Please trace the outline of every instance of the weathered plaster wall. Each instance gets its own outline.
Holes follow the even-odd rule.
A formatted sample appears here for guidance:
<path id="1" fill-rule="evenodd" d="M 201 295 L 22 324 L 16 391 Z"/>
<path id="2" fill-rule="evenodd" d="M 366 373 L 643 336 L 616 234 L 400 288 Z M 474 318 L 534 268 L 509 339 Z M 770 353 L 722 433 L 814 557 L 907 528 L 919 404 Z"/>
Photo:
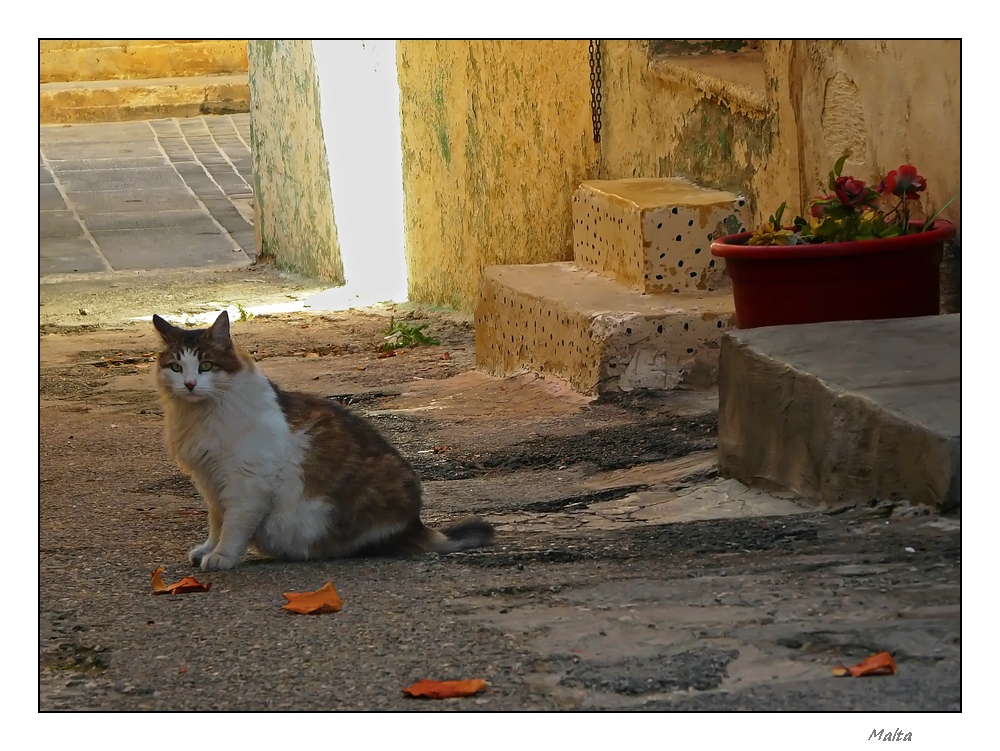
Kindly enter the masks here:
<path id="1" fill-rule="evenodd" d="M 407 259 L 410 299 L 472 310 L 478 298 L 482 270 L 485 266 L 566 260 L 572 257 L 572 194 L 579 183 L 593 175 L 597 153 L 592 134 L 587 41 L 451 41 L 399 41 L 397 49 L 402 133 Z"/>
<path id="2" fill-rule="evenodd" d="M 798 138 L 801 144 L 802 190 L 806 199 L 826 188 L 826 177 L 836 159 L 848 149 L 852 155 L 845 168 L 861 179 L 871 180 L 904 163 L 912 163 L 929 182 L 924 207 L 933 212 L 960 189 L 960 85 L 961 41 L 925 40 L 832 40 L 818 41 L 803 40 L 787 43 L 776 57 L 775 68 L 789 89 L 793 110 L 798 116 Z M 960 200 L 955 200 L 942 216 L 960 225 Z"/>
<path id="3" fill-rule="evenodd" d="M 764 217 L 791 194 L 793 202 L 799 192 L 793 122 L 781 115 L 782 93 L 776 81 L 770 80 L 760 106 L 749 106 L 735 97 L 726 101 L 704 90 L 664 75 L 651 62 L 649 43 L 636 40 L 610 40 L 603 42 L 604 96 L 604 121 L 600 176 L 607 179 L 634 177 L 686 177 L 706 187 L 746 194 L 754 221 L 764 210 Z M 764 50 L 765 67 L 771 52 Z"/>
<path id="4" fill-rule="evenodd" d="M 334 217 L 327 156 L 320 114 L 319 91 L 311 41 L 250 40 L 248 49 L 251 102 L 251 144 L 254 167 L 255 195 L 259 208 L 261 252 L 281 267 L 339 284 L 345 283 Z"/>
<path id="5" fill-rule="evenodd" d="M 63 40 L 41 39 L 39 43 L 40 83 L 76 81 L 103 81 L 110 80 L 235 74 L 247 72 L 247 40 L 108 40 L 86 39 Z"/>
<path id="6" fill-rule="evenodd" d="M 599 149 L 592 141 L 587 41 L 475 42 L 400 42 L 397 49 L 400 86 L 407 257 L 410 298 L 472 309 L 485 265 L 557 261 L 571 258 L 571 199 L 574 188 L 586 178 L 685 177 L 704 186 L 740 193 L 748 198 L 748 221 L 756 225 L 787 200 L 789 214 L 797 213 L 820 188 L 835 159 L 847 148 L 855 154 L 847 168 L 866 180 L 909 161 L 929 179 L 926 207 L 933 212 L 959 188 L 960 43 L 936 41 L 763 41 L 754 52 L 757 67 L 733 66 L 723 55 L 696 62 L 689 75 L 670 76 L 652 59 L 647 41 L 603 41 L 603 130 Z M 958 224 L 961 204 L 956 201 L 943 215 Z"/>

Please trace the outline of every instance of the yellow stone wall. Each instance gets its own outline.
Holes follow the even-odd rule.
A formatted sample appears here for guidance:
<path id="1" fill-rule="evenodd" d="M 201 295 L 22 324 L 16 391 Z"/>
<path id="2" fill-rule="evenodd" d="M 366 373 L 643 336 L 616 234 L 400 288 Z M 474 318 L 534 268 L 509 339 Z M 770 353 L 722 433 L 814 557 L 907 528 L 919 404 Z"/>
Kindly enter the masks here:
<path id="1" fill-rule="evenodd" d="M 587 41 L 399 42 L 398 49 L 406 211 L 407 258 L 411 299 L 470 310 L 475 306 L 482 269 L 489 265 L 558 261 L 572 258 L 572 194 L 580 182 L 591 178 L 687 177 L 705 186 L 742 193 L 749 199 L 749 217 L 755 218 L 759 203 L 769 208 L 788 197 L 792 204 L 798 200 L 799 179 L 794 124 L 785 107 L 783 116 L 765 113 L 766 107 L 733 108 L 686 84 L 671 82 L 651 69 L 649 45 L 644 41 L 603 41 L 602 144 L 594 145 L 591 112 L 590 69 Z M 768 96 L 781 105 L 778 89 Z"/>
<path id="2" fill-rule="evenodd" d="M 247 40 L 39 40 L 40 83 L 79 81 L 96 81 L 235 74 L 246 73 L 248 69 Z"/>
<path id="3" fill-rule="evenodd" d="M 827 187 L 827 176 L 837 158 L 846 151 L 852 152 L 844 172 L 869 181 L 904 163 L 912 163 L 928 181 L 924 208 L 934 212 L 960 189 L 960 145 L 961 42 L 957 40 L 825 41 L 802 40 L 783 44 L 773 64 L 780 85 L 788 88 L 793 112 L 799 113 L 798 136 L 801 152 L 802 194 L 806 200 Z M 960 199 L 946 208 L 942 216 L 960 226 Z"/>
<path id="4" fill-rule="evenodd" d="M 409 293 L 412 300 L 474 310 L 485 266 L 559 261 L 572 259 L 572 195 L 581 182 L 594 178 L 684 177 L 706 187 L 731 191 L 748 198 L 746 222 L 756 224 L 787 200 L 791 214 L 821 188 L 824 177 L 845 147 L 856 153 L 848 168 L 863 179 L 910 161 L 929 179 L 927 207 L 933 210 L 959 189 L 959 41 L 763 41 L 749 56 L 757 67 L 727 70 L 728 56 L 706 56 L 691 75 L 665 75 L 645 41 L 603 41 L 603 91 L 602 144 L 593 144 L 588 41 L 400 41 L 397 46 Z M 338 279 L 340 265 L 326 176 L 319 180 L 321 140 L 311 55 L 305 42 L 251 42 L 251 71 L 270 69 L 270 92 L 258 81 L 257 129 L 272 136 L 255 141 L 266 174 L 258 176 L 265 249 L 285 264 Z M 317 175 L 316 186 L 291 178 L 301 168 Z M 958 201 L 943 216 L 959 223 Z"/>
<path id="5" fill-rule="evenodd" d="M 602 43 L 604 76 L 603 93 L 604 120 L 600 175 L 603 180 L 636 177 L 686 177 L 701 185 L 748 196 L 752 222 L 763 207 L 765 218 L 782 199 L 798 200 L 798 182 L 793 123 L 778 116 L 783 103 L 777 90 L 769 90 L 756 107 L 735 96 L 724 103 L 704 90 L 664 76 L 653 63 L 648 42 L 636 40 L 608 40 Z M 720 59 L 717 68 L 721 76 L 729 75 Z M 762 50 L 766 68 L 770 50 Z"/>
<path id="6" fill-rule="evenodd" d="M 594 176 L 597 152 L 592 136 L 587 41 L 453 41 L 400 41 L 396 49 L 400 88 L 407 259 L 410 299 L 472 310 L 478 298 L 482 269 L 490 265 L 546 262 L 572 259 L 572 194 L 581 181 Z"/>
<path id="7" fill-rule="evenodd" d="M 320 117 L 319 92 L 311 41 L 251 40 L 249 46 L 249 74 L 251 93 L 251 143 L 262 255 L 273 259 L 278 266 L 338 284 L 345 282 L 334 216 L 326 149 Z"/>

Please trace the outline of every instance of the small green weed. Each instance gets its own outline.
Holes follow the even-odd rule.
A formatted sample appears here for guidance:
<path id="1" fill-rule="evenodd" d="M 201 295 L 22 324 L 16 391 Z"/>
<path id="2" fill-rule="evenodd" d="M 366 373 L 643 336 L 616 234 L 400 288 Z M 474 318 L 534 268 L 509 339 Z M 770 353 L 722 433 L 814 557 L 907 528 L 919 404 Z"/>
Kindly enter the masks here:
<path id="1" fill-rule="evenodd" d="M 242 303 L 236 303 L 236 306 L 239 312 L 239 319 L 241 322 L 245 322 L 254 318 L 254 314 L 247 309 Z"/>
<path id="2" fill-rule="evenodd" d="M 440 340 L 423 333 L 429 324 L 422 324 L 415 326 L 410 325 L 402 321 L 398 322 L 391 318 L 389 327 L 382 332 L 385 340 L 380 348 L 383 352 L 400 348 L 413 347 L 421 345 L 428 346 L 440 345 Z"/>

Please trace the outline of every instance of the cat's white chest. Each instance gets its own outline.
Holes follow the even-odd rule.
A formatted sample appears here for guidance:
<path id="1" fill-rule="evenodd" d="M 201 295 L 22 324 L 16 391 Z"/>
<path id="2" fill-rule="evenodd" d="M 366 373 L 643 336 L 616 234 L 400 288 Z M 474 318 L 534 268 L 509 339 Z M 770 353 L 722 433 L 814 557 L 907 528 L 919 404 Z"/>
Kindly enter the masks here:
<path id="1" fill-rule="evenodd" d="M 277 491 L 291 479 L 301 475 L 302 439 L 291 433 L 273 391 L 262 377 L 256 374 L 249 374 L 236 382 L 224 395 L 220 402 L 194 416 L 189 413 L 179 413 L 173 416 L 175 423 L 172 427 L 174 446 L 179 458 L 194 471 L 211 474 L 214 484 L 228 485 L 235 481 L 244 482 L 251 477 Z"/>

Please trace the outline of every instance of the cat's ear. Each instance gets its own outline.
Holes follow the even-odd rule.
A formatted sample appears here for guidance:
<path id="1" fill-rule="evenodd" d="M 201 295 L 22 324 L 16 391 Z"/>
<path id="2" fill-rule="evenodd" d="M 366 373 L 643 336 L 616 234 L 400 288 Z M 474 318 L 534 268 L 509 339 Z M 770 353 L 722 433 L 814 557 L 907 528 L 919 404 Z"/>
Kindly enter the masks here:
<path id="1" fill-rule="evenodd" d="M 227 310 L 223 310 L 217 318 L 209 330 L 209 336 L 217 345 L 228 346 L 232 344 L 230 330 L 230 324 Z"/>
<path id="2" fill-rule="evenodd" d="M 176 328 L 164 319 L 155 314 L 152 317 L 152 321 L 154 326 L 165 343 L 170 343 L 176 340 Z"/>

